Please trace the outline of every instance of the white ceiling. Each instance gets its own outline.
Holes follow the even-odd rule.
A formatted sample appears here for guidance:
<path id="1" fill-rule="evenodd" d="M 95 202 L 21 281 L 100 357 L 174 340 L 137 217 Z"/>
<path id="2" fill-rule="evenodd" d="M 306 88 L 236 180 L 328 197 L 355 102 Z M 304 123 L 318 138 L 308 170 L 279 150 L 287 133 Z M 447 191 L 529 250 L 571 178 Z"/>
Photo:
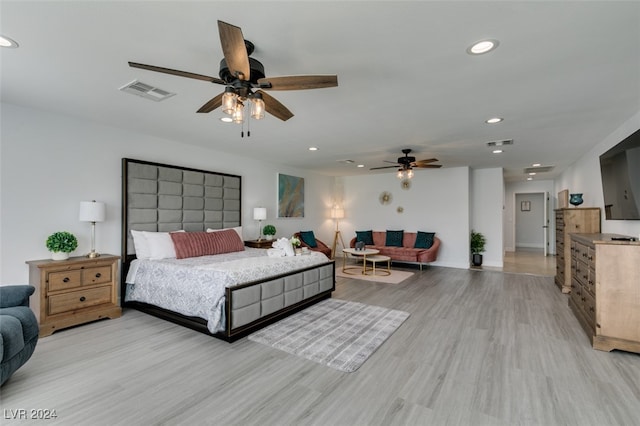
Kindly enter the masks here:
<path id="1" fill-rule="evenodd" d="M 412 148 L 417 159 L 436 157 L 444 167 L 469 166 L 473 168 L 504 167 L 507 180 L 525 179 L 523 169 L 536 162 L 556 168 L 535 178 L 551 179 L 640 110 L 640 2 L 481 2 L 373 2 L 351 1 L 329 2 L 236 1 L 40 2 L 2 0 L 0 8 L 1 33 L 18 41 L 19 49 L 1 49 L 1 102 L 53 111 L 160 137 L 338 176 L 377 173 L 368 170 L 401 156 L 401 148 Z M 270 92 L 296 115 L 285 123 L 269 115 L 264 121 L 251 121 L 251 137 L 240 138 L 240 125 L 220 123 L 221 111 L 196 115 L 196 110 L 224 89 L 220 85 L 128 67 L 128 60 L 217 77 L 222 52 L 217 29 L 217 19 L 237 25 L 257 47 L 252 56 L 264 64 L 267 76 L 310 74 L 338 74 L 339 87 L 328 89 Z M 120 92 L 118 88 L 135 79 L 178 94 L 160 103 Z M 484 38 L 498 39 L 501 45 L 492 53 L 473 57 L 464 52 L 471 43 Z M 499 155 L 491 154 L 487 141 L 513 138 L 514 144 Z M 493 126 L 483 122 L 492 116 L 504 117 L 505 121 Z M 346 159 L 367 165 L 363 168 L 339 162 Z M 318 152 L 307 151 L 310 146 L 320 147 Z"/>

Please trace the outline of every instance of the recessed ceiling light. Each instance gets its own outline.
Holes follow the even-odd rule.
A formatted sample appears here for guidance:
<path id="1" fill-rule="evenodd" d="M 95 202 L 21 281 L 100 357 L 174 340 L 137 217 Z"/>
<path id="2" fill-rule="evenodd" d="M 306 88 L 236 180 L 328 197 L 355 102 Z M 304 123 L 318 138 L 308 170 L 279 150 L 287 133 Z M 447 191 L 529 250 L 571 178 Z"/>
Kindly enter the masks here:
<path id="1" fill-rule="evenodd" d="M 499 149 L 498 149 L 491 151 L 495 154 L 498 154 L 503 152 L 503 150 Z"/>
<path id="2" fill-rule="evenodd" d="M 533 176 L 537 174 L 535 172 L 531 172 L 530 171 L 529 176 Z"/>
<path id="3" fill-rule="evenodd" d="M 482 40 L 475 43 L 467 48 L 467 53 L 473 55 L 479 55 L 487 53 L 497 48 L 499 44 L 498 40 L 490 39 Z"/>
<path id="4" fill-rule="evenodd" d="M 529 177 L 528 176 L 527 181 L 532 181 L 533 179 L 533 177 Z"/>
<path id="5" fill-rule="evenodd" d="M 492 117 L 494 118 L 487 119 L 485 122 L 489 124 L 493 124 L 498 123 L 504 120 L 503 118 L 497 117 Z"/>
<path id="6" fill-rule="evenodd" d="M 227 123 L 231 122 L 234 120 L 230 117 L 224 116 L 226 117 L 222 117 L 221 116 L 220 121 Z"/>
<path id="7" fill-rule="evenodd" d="M 540 167 L 541 165 L 541 163 L 534 163 L 533 162 L 532 167 Z"/>
<path id="8" fill-rule="evenodd" d="M 12 48 L 16 48 L 19 46 L 17 42 L 6 36 L 2 35 L 0 35 L 0 47 Z"/>
<path id="9" fill-rule="evenodd" d="M 358 164 L 357 167 L 359 168 L 363 168 L 366 166 L 363 164 Z"/>
<path id="10" fill-rule="evenodd" d="M 313 146 L 308 148 L 310 152 L 311 151 L 317 151 L 318 149 L 319 148 Z"/>

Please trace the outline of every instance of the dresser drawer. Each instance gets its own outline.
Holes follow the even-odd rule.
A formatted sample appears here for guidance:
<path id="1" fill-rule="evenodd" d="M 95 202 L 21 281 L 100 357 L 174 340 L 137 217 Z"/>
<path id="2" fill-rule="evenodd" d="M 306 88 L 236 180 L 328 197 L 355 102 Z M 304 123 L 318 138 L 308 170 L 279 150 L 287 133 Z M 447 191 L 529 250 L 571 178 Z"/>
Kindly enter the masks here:
<path id="1" fill-rule="evenodd" d="M 101 266 L 103 267 L 88 268 L 83 270 L 82 277 L 82 285 L 90 285 L 103 283 L 107 283 L 112 281 L 111 272 L 111 266 Z"/>
<path id="2" fill-rule="evenodd" d="M 53 315 L 78 310 L 84 308 L 107 303 L 111 303 L 111 299 L 112 285 L 107 285 L 83 290 L 73 291 L 57 295 L 53 295 L 49 297 L 48 306 L 49 310 L 48 315 Z"/>
<path id="3" fill-rule="evenodd" d="M 47 275 L 48 279 L 49 287 L 49 291 L 55 291 L 78 287 L 82 286 L 82 272 L 79 268 L 75 270 L 64 271 L 58 272 L 52 272 Z"/>

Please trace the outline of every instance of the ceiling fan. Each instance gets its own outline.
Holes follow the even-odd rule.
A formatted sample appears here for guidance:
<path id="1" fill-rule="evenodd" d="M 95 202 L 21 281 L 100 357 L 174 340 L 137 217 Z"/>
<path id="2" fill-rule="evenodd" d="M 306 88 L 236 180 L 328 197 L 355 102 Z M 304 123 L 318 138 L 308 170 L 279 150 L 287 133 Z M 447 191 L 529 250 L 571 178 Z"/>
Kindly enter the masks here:
<path id="1" fill-rule="evenodd" d="M 415 156 L 409 156 L 412 150 L 410 149 L 403 149 L 402 152 L 405 157 L 399 157 L 396 162 L 388 161 L 384 161 L 395 165 L 369 168 L 370 170 L 374 170 L 390 168 L 398 168 L 398 178 L 409 178 L 413 177 L 413 168 L 439 168 L 443 165 L 429 164 L 431 163 L 439 161 L 434 158 L 416 161 Z"/>
<path id="2" fill-rule="evenodd" d="M 207 102 L 196 112 L 201 113 L 208 113 L 222 106 L 224 112 L 232 116 L 234 122 L 242 123 L 245 102 L 250 101 L 252 107 L 251 116 L 256 119 L 264 118 L 264 110 L 283 121 L 293 118 L 293 113 L 277 100 L 265 92 L 265 90 L 299 90 L 334 87 L 338 85 L 336 75 L 309 75 L 295 76 L 265 77 L 264 66 L 254 58 L 249 57 L 254 49 L 254 43 L 244 39 L 241 28 L 218 20 L 218 27 L 221 44 L 224 56 L 220 63 L 219 78 L 161 67 L 133 62 L 128 62 L 131 67 L 196 79 L 226 86 L 224 91 Z"/>

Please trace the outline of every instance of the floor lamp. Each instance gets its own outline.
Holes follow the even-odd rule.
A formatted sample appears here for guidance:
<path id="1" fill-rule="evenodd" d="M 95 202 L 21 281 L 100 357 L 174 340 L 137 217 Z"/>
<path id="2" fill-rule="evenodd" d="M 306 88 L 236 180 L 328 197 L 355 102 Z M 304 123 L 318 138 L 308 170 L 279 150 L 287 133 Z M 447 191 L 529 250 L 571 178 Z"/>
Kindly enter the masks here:
<path id="1" fill-rule="evenodd" d="M 266 220 L 267 212 L 266 208 L 262 207 L 255 207 L 253 211 L 254 220 L 257 220 L 259 223 L 259 236 L 257 241 L 261 241 L 262 239 L 262 229 L 261 224 L 262 220 Z"/>
<path id="2" fill-rule="evenodd" d="M 340 242 L 343 249 L 345 248 L 344 244 L 338 224 L 340 219 L 344 218 L 344 209 L 337 206 L 334 206 L 331 211 L 331 218 L 334 219 L 336 224 L 335 233 L 332 246 L 331 257 L 333 259 L 335 259 L 336 250 L 337 246 L 338 238 Z"/>

